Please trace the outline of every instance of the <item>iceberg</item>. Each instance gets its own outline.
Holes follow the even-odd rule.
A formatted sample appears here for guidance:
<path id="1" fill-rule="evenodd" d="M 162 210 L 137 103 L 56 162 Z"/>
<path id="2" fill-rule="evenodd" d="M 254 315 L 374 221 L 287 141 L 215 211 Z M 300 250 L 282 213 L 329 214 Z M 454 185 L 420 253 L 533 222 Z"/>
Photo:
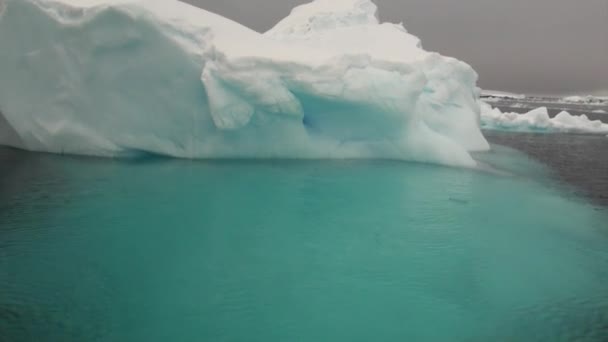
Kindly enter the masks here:
<path id="1" fill-rule="evenodd" d="M 483 129 L 523 132 L 571 133 L 590 134 L 608 134 L 608 125 L 599 120 L 591 120 L 584 114 L 579 116 L 563 111 L 551 118 L 546 107 L 537 108 L 523 114 L 509 112 L 503 113 L 499 108 L 494 108 L 487 103 L 481 102 L 481 124 Z"/>
<path id="2" fill-rule="evenodd" d="M 223 17 L 175 0 L 0 0 L 0 125 L 10 126 L 0 129 L 0 144 L 36 151 L 116 157 L 150 154 L 187 158 L 386 158 L 471 167 L 477 165 L 469 152 L 490 149 L 479 127 L 480 114 L 476 72 L 466 63 L 424 50 L 418 38 L 408 33 L 402 25 L 379 22 L 376 4 L 368 0 L 317 0 L 295 8 L 290 15 L 266 33 L 258 33 Z"/>

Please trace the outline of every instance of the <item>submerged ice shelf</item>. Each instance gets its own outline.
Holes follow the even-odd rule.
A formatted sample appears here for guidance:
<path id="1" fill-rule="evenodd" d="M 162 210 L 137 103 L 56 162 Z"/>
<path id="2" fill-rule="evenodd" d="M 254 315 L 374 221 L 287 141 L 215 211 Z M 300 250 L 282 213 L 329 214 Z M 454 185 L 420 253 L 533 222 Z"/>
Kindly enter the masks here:
<path id="1" fill-rule="evenodd" d="M 317 0 L 294 9 L 290 15 L 265 34 L 261 34 L 220 16 L 175 0 L 0 0 L 0 110 L 13 135 L 0 135 L 0 144 L 38 151 L 106 156 L 126 156 L 143 152 L 189 158 L 390 158 L 464 166 L 476 165 L 469 152 L 489 149 L 488 145 L 480 130 L 475 71 L 463 62 L 423 50 L 418 38 L 410 34 L 399 24 L 381 23 L 376 16 L 377 6 L 369 0 Z"/>

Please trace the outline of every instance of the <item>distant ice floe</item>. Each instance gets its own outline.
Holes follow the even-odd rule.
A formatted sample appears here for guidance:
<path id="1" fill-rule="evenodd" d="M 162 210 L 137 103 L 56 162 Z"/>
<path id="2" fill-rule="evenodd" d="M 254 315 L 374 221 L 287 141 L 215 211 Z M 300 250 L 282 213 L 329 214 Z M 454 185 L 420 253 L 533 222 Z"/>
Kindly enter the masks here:
<path id="1" fill-rule="evenodd" d="M 608 97 L 603 97 L 587 95 L 588 96 L 571 96 L 565 97 L 561 99 L 561 102 L 566 103 L 588 104 L 608 104 Z"/>
<path id="2" fill-rule="evenodd" d="M 508 102 L 513 104 L 511 106 L 527 105 L 528 106 L 538 103 L 539 105 L 544 104 L 554 106 L 575 105 L 599 107 L 608 106 L 608 97 L 596 96 L 569 96 L 565 97 L 545 96 L 526 94 L 526 95 L 494 90 L 480 90 L 480 97 L 486 102 Z M 599 110 L 604 110 L 603 108 L 599 108 Z"/>
<path id="3" fill-rule="evenodd" d="M 491 90 L 481 90 L 481 97 L 486 98 L 508 99 L 515 99 L 519 100 L 527 98 L 526 97 L 526 95 L 522 94 L 510 93 L 510 92 Z"/>
<path id="4" fill-rule="evenodd" d="M 481 123 L 482 129 L 491 130 L 497 130 L 523 132 L 571 133 L 594 134 L 608 134 L 608 125 L 599 120 L 591 120 L 585 115 L 576 116 L 564 111 L 552 118 L 549 115 L 547 108 L 541 107 L 524 114 L 509 112 L 503 113 L 499 108 L 494 108 L 489 104 L 481 102 Z"/>

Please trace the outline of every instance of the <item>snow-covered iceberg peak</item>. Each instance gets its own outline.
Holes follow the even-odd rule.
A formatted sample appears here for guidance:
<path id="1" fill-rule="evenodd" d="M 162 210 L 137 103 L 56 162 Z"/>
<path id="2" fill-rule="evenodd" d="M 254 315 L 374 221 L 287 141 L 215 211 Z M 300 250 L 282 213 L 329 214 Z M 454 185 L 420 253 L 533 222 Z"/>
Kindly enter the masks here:
<path id="1" fill-rule="evenodd" d="M 377 7 L 371 0 L 318 0 L 296 7 L 292 10 L 290 15 L 281 21 L 267 33 L 276 37 L 287 36 L 305 36 L 320 32 L 341 28 L 362 25 L 375 25 L 380 24 L 377 15 Z"/>
<path id="2" fill-rule="evenodd" d="M 377 6 L 370 0 L 317 0 L 294 8 L 289 16 L 280 21 L 277 25 L 264 34 L 268 37 L 283 41 L 297 41 L 316 45 L 330 50 L 341 51 L 342 53 L 361 54 L 397 61 L 401 63 L 422 59 L 429 54 L 421 48 L 420 38 L 407 33 L 402 24 L 381 23 L 377 16 Z"/>
<path id="3" fill-rule="evenodd" d="M 298 8 L 271 31 L 261 34 L 222 17 L 175 0 L 0 0 L 6 7 L 0 21 L 0 110 L 9 129 L 0 129 L 13 135 L 0 135 L 0 143 L 38 151 L 118 156 L 141 152 L 193 158 L 387 158 L 466 166 L 476 165 L 468 152 L 489 148 L 479 129 L 479 109 L 475 86 L 477 75 L 466 63 L 422 50 L 418 38 L 406 32 L 402 25 L 380 23 L 375 15 L 377 7 L 369 0 L 318 0 Z"/>

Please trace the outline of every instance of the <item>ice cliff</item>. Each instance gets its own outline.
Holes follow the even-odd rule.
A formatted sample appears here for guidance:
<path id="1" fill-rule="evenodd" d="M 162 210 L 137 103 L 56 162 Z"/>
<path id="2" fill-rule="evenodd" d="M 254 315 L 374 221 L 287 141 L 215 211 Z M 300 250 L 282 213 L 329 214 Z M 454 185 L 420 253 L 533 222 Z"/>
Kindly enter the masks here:
<path id="1" fill-rule="evenodd" d="M 126 156 L 145 153 L 191 158 L 386 158 L 465 166 L 476 165 L 468 152 L 490 148 L 479 130 L 480 111 L 476 91 L 476 73 L 466 63 L 423 50 L 418 38 L 408 33 L 402 25 L 378 22 L 375 4 L 368 0 L 317 0 L 294 9 L 290 15 L 263 35 L 222 17 L 175 0 L 0 0 L 0 111 L 8 128 L 0 129 L 0 143 L 36 151 L 111 156 Z"/>

